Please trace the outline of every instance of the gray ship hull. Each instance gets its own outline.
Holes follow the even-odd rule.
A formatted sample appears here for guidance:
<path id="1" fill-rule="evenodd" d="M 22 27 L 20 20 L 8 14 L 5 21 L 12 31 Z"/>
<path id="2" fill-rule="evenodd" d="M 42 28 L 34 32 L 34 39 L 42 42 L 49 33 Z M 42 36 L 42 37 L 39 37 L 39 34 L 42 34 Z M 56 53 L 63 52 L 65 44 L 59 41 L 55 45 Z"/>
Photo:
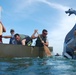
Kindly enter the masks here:
<path id="1" fill-rule="evenodd" d="M 67 58 L 69 58 L 76 59 L 76 37 L 74 36 L 74 32 L 76 29 L 76 23 L 75 25 L 66 36 L 64 42 L 64 43 L 63 56 Z"/>

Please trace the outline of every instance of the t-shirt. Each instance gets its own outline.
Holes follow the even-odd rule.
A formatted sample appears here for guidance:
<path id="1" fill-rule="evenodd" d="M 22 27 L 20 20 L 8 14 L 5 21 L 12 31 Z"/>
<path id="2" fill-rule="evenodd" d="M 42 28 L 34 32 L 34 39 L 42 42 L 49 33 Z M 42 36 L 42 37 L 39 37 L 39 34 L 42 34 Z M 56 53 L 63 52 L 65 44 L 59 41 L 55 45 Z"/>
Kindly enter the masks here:
<path id="1" fill-rule="evenodd" d="M 16 41 L 13 34 L 12 34 L 10 39 L 9 44 L 16 44 Z"/>
<path id="2" fill-rule="evenodd" d="M 19 33 L 21 40 L 21 41 L 26 38 L 28 37 L 28 35 L 20 34 Z"/>

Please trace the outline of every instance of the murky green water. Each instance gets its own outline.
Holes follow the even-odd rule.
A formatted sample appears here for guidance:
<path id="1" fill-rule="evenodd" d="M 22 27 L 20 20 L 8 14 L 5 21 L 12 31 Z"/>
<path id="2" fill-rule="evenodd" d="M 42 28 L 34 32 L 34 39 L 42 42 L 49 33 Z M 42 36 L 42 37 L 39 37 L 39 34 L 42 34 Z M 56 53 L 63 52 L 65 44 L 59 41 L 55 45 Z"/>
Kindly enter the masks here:
<path id="1" fill-rule="evenodd" d="M 6 58 L 0 58 L 0 75 L 76 75 L 76 60 L 70 59 L 66 59 L 62 57 L 54 57 L 56 56 L 49 58 L 42 58 L 44 59 L 36 58 L 10 58 L 12 59 Z"/>

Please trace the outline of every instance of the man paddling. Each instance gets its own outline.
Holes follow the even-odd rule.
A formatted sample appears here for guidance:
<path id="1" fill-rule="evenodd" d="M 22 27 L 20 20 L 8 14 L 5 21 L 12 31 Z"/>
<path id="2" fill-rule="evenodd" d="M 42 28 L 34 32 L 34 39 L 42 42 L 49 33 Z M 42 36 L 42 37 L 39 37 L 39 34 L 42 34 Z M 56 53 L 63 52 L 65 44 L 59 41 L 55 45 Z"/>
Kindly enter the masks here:
<path id="1" fill-rule="evenodd" d="M 35 36 L 35 35 L 38 31 L 39 30 L 35 30 L 32 36 L 33 39 L 36 39 L 37 38 L 36 42 L 36 46 L 41 47 L 43 46 L 43 44 L 47 46 L 48 46 L 47 36 L 48 32 L 46 29 L 43 29 L 42 32 L 42 34 L 39 34 L 40 36 L 39 38 L 39 36 Z M 40 38 L 41 37 L 42 40 L 41 42 Z"/>
<path id="2" fill-rule="evenodd" d="M 6 32 L 6 30 L 1 21 L 0 22 L 0 43 L 2 43 L 2 33 L 5 32 Z"/>
<path id="3" fill-rule="evenodd" d="M 39 31 L 35 30 L 32 36 L 30 37 L 34 39 L 37 38 L 36 42 L 36 46 L 41 47 L 43 47 L 45 52 L 47 56 L 52 56 L 50 51 L 48 47 L 48 43 L 47 38 L 48 31 L 45 29 L 43 29 L 42 32 L 42 34 L 38 34 L 38 32 Z M 35 36 L 36 32 L 38 35 L 39 36 Z"/>

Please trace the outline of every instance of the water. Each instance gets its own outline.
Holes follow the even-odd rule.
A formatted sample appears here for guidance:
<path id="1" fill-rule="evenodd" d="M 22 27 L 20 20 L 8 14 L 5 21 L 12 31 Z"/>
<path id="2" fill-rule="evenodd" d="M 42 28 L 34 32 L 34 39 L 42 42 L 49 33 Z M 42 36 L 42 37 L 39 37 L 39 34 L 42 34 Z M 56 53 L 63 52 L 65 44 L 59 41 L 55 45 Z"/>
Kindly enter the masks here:
<path id="1" fill-rule="evenodd" d="M 66 59 L 61 56 L 53 56 L 55 57 L 46 58 L 40 59 L 42 58 L 0 58 L 0 75 L 76 75 L 76 60 L 70 59 Z"/>

